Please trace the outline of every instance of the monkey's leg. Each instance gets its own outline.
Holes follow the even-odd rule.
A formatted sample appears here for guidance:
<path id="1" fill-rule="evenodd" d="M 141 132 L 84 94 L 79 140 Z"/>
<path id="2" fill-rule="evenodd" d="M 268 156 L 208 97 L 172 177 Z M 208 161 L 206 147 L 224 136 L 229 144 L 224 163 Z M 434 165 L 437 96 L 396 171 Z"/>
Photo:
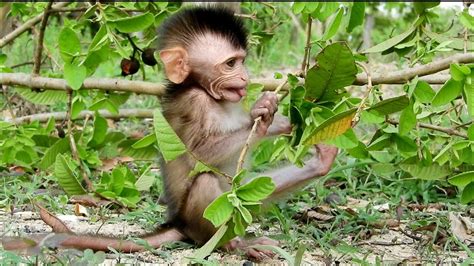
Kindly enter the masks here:
<path id="1" fill-rule="evenodd" d="M 277 187 L 269 199 L 271 200 L 277 198 L 307 184 L 316 177 L 320 177 L 325 175 L 329 172 L 338 152 L 337 148 L 328 146 L 323 144 L 316 145 L 317 153 L 315 157 L 308 160 L 302 168 L 299 168 L 295 166 L 290 166 L 277 170 L 266 173 L 264 174 L 271 177 Z"/>
<path id="2" fill-rule="evenodd" d="M 195 241 L 197 244 L 201 245 L 208 241 L 214 234 L 217 230 L 207 219 L 203 218 L 203 213 L 205 209 L 211 202 L 225 191 L 229 190 L 230 186 L 224 181 L 220 180 L 216 175 L 208 173 L 204 173 L 195 177 L 187 198 L 184 209 L 180 215 L 181 219 L 185 222 L 184 228 L 182 230 L 184 234 Z M 248 247 L 250 246 L 259 244 L 264 245 L 277 245 L 278 242 L 265 237 L 248 240 L 242 239 L 237 237 L 222 247 L 230 252 L 237 249 L 244 251 L 249 257 L 260 260 L 267 256 L 273 255 L 273 253 L 268 251 L 261 251 Z"/>

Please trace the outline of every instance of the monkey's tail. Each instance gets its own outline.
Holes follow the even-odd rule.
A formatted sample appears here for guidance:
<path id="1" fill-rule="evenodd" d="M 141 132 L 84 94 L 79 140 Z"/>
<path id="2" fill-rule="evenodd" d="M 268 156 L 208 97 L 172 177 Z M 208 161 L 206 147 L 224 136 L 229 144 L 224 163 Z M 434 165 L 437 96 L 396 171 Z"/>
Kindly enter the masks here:
<path id="1" fill-rule="evenodd" d="M 81 235 L 76 235 L 72 233 L 55 233 L 38 235 L 34 235 L 26 237 L 7 237 L 2 239 L 2 245 L 5 250 L 13 250 L 28 254 L 33 254 L 38 253 L 41 247 L 56 248 L 72 248 L 82 250 L 87 249 L 91 249 L 95 251 L 109 251 L 109 247 L 121 252 L 136 252 L 144 250 L 149 246 L 156 248 L 167 242 L 179 241 L 185 239 L 184 235 L 179 230 L 174 227 L 170 227 L 168 228 L 164 228 L 152 234 L 139 237 L 139 239 L 146 241 L 148 243 L 141 245 L 129 240 L 123 240 L 116 238 L 103 237 L 99 236 Z"/>

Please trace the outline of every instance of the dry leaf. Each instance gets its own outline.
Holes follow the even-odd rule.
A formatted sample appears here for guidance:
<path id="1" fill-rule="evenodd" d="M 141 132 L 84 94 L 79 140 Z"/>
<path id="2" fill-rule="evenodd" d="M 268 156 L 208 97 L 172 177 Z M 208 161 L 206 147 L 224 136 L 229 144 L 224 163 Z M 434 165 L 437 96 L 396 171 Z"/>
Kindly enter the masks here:
<path id="1" fill-rule="evenodd" d="M 40 216 L 43 221 L 52 228 L 53 232 L 62 233 L 72 233 L 72 231 L 58 218 L 43 207 L 40 205 L 36 203 L 35 205 L 40 209 Z"/>
<path id="2" fill-rule="evenodd" d="M 461 218 L 460 214 L 456 214 L 451 212 L 449 214 L 449 218 L 451 225 L 450 229 L 451 229 L 452 234 L 459 240 L 464 243 L 470 245 L 470 244 L 474 244 L 474 236 L 473 234 L 469 234 L 466 225 Z M 471 223 L 471 221 L 468 222 Z"/>
<path id="3" fill-rule="evenodd" d="M 80 204 L 76 203 L 74 206 L 74 212 L 76 216 L 88 217 L 89 215 L 87 209 L 87 208 Z"/>

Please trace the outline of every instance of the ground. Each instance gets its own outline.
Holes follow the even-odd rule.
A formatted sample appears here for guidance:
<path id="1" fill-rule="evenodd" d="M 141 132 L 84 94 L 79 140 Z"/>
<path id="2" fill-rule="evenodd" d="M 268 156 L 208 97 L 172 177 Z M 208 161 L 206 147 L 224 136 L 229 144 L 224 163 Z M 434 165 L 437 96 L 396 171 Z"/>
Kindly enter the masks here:
<path id="1" fill-rule="evenodd" d="M 395 222 L 388 219 L 381 228 L 373 227 L 367 235 L 352 243 L 351 238 L 355 237 L 348 235 L 344 242 L 351 243 L 351 246 L 341 246 L 328 252 L 314 246 L 310 238 L 298 237 L 302 241 L 306 241 L 309 246 L 302 257 L 304 264 L 347 263 L 365 263 L 373 264 L 379 262 L 391 264 L 408 263 L 413 264 L 438 263 L 460 263 L 468 259 L 468 254 L 463 250 L 444 252 L 442 246 L 429 245 L 433 248 L 427 248 L 427 242 L 432 241 L 423 234 L 409 233 L 405 221 Z M 132 254 L 117 254 L 109 253 L 103 265 L 115 265 L 119 263 L 128 263 L 137 265 L 173 263 L 174 264 L 184 264 L 187 257 L 191 256 L 195 250 L 191 247 L 187 246 L 176 247 L 176 245 L 166 247 L 154 253 L 149 251 Z M 104 235 L 113 235 L 117 237 L 138 235 L 146 233 L 140 226 L 121 221 L 119 215 L 108 221 L 115 221 L 104 224 L 100 222 L 91 222 L 89 218 L 72 215 L 56 215 L 62 220 L 74 231 L 80 233 L 94 233 L 99 232 Z M 12 214 L 0 213 L 0 232 L 4 235 L 25 235 L 51 232 L 50 228 L 41 220 L 38 213 L 33 211 L 23 211 Z M 209 261 L 219 264 L 223 263 L 241 265 L 248 262 L 246 258 L 240 254 L 231 254 L 221 251 L 216 251 L 209 257 Z M 330 215 L 324 214 L 324 208 L 319 207 L 304 211 L 297 220 L 309 220 L 330 225 Z M 275 227 L 263 231 L 257 224 L 249 230 L 257 235 L 265 235 L 271 237 L 282 233 Z M 264 264 L 289 264 L 282 258 L 275 256 L 275 258 L 269 258 L 263 261 Z M 58 257 L 82 253 L 66 253 L 72 251 L 59 251 Z M 348 204 L 363 204 L 364 201 L 351 199 Z M 425 212 L 440 211 L 433 205 L 431 211 L 428 207 Z M 283 243 L 283 249 L 294 255 L 292 251 Z M 385 206 L 373 206 L 383 211 Z M 472 241 L 473 235 L 467 235 Z"/>

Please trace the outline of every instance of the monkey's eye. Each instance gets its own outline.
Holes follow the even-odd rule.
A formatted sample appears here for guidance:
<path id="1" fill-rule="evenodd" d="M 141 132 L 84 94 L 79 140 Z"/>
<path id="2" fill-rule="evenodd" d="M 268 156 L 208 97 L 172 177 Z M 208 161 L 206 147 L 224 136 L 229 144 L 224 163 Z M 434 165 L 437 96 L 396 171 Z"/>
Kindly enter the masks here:
<path id="1" fill-rule="evenodd" d="M 232 59 L 231 59 L 225 63 L 227 64 L 226 65 L 230 67 L 234 67 L 236 62 L 236 59 L 234 58 Z"/>

